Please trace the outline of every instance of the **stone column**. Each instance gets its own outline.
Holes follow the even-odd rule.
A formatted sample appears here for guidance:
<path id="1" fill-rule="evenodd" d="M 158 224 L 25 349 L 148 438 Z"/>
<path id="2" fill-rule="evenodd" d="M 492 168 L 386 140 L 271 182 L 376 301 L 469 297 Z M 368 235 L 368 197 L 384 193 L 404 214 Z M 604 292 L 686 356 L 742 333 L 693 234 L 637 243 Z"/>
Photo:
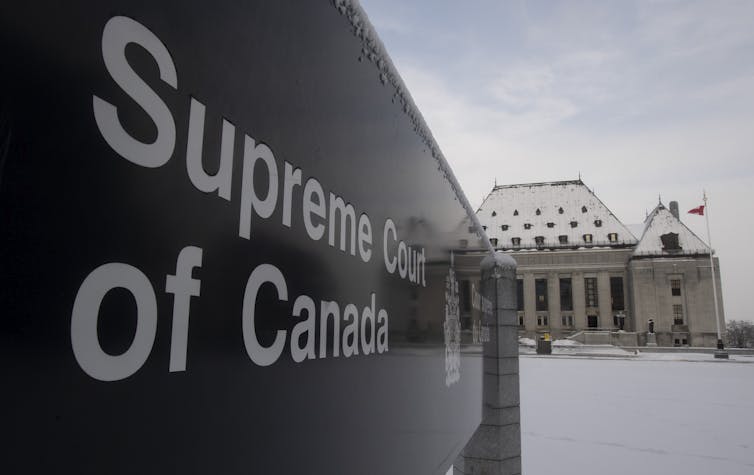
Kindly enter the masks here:
<path id="1" fill-rule="evenodd" d="M 553 330 L 558 330 L 562 327 L 560 301 L 560 288 L 559 277 L 557 273 L 548 273 L 548 301 L 549 327 Z"/>
<path id="2" fill-rule="evenodd" d="M 598 306 L 599 307 L 600 319 L 599 325 L 603 328 L 609 328 L 613 327 L 613 319 L 611 295 L 610 282 L 610 277 L 608 272 L 599 272 L 597 276 Z"/>
<path id="3" fill-rule="evenodd" d="M 572 288 L 573 304 L 574 322 L 576 330 L 583 330 L 587 329 L 587 323 L 585 301 L 585 291 L 584 276 L 582 272 L 574 272 L 572 276 Z"/>
<path id="4" fill-rule="evenodd" d="M 526 331 L 536 331 L 537 327 L 536 316 L 536 305 L 535 282 L 535 277 L 533 273 L 527 273 L 523 275 L 524 287 L 524 323 Z"/>
<path id="5" fill-rule="evenodd" d="M 513 258 L 498 251 L 495 255 L 486 257 L 482 262 L 482 290 L 493 305 L 492 315 L 486 315 L 484 323 L 490 330 L 490 340 L 483 345 L 483 411 L 481 423 L 454 465 L 454 474 L 493 475 L 519 475 L 521 471 L 521 447 L 518 360 L 518 335 L 516 283 L 516 263 Z"/>

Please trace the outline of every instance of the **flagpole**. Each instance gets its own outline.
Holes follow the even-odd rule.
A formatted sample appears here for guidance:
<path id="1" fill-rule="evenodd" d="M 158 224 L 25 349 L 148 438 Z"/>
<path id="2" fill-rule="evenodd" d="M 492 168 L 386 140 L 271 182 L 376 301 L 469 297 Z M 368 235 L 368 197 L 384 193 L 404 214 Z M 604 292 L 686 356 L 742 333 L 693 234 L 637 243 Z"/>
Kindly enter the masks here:
<path id="1" fill-rule="evenodd" d="M 716 277 L 714 263 L 710 229 L 709 222 L 709 208 L 707 202 L 707 198 L 706 191 L 703 191 L 703 196 L 705 216 L 709 249 L 713 294 L 716 326 L 717 332 L 717 349 L 715 353 L 715 358 L 726 359 L 728 358 L 728 354 L 725 350 L 722 338 L 719 315 L 718 300 L 716 288 Z"/>

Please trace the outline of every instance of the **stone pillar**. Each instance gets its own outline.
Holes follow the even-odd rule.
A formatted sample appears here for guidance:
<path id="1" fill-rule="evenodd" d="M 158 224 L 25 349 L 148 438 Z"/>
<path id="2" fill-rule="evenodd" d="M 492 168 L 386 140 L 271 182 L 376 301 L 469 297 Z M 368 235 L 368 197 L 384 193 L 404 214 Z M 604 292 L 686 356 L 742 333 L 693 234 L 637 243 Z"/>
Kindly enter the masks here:
<path id="1" fill-rule="evenodd" d="M 630 297 L 628 276 L 625 272 L 622 276 L 623 280 L 624 309 L 625 321 L 625 325 L 624 329 L 627 331 L 636 331 L 633 307 Z"/>
<path id="2" fill-rule="evenodd" d="M 572 288 L 573 304 L 574 322 L 576 330 L 583 330 L 587 329 L 587 323 L 585 301 L 585 291 L 584 276 L 582 272 L 574 272 L 572 276 Z"/>
<path id="3" fill-rule="evenodd" d="M 558 330 L 562 327 L 560 301 L 560 290 L 559 277 L 557 273 L 550 273 L 548 276 L 548 301 L 549 327 L 553 330 Z"/>
<path id="4" fill-rule="evenodd" d="M 524 285 L 524 323 L 526 331 L 534 331 L 537 329 L 536 312 L 535 277 L 533 273 L 527 273 L 523 275 Z"/>
<path id="5" fill-rule="evenodd" d="M 516 280 L 516 263 L 513 258 L 498 251 L 495 255 L 486 257 L 482 262 L 482 293 L 493 303 L 493 312 L 485 317 L 484 323 L 490 330 L 490 340 L 483 344 L 483 411 L 481 423 L 454 465 L 454 474 L 493 475 L 517 475 L 521 473 L 521 446 L 518 363 L 518 334 Z"/>
<path id="6" fill-rule="evenodd" d="M 610 283 L 610 277 L 608 272 L 599 272 L 597 277 L 598 304 L 600 317 L 599 326 L 603 328 L 611 328 L 614 324 L 613 320 L 612 305 Z"/>

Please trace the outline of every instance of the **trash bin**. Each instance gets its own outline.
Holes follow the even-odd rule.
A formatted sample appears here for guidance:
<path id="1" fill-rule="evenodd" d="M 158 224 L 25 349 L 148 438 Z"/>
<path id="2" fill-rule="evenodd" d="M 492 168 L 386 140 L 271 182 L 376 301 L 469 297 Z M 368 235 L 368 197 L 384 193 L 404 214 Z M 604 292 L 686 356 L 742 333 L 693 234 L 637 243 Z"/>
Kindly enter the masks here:
<path id="1" fill-rule="evenodd" d="M 538 338 L 537 345 L 536 354 L 546 354 L 548 355 L 552 353 L 552 342 L 550 339 L 543 336 Z"/>

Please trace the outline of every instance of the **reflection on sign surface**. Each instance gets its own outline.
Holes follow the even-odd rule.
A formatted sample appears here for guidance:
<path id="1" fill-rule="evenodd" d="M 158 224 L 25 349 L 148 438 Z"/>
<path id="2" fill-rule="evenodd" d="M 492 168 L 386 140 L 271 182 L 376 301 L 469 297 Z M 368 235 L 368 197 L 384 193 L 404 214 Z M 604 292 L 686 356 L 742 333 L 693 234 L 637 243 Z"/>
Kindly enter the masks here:
<path id="1" fill-rule="evenodd" d="M 185 472 L 190 473 L 432 473 L 448 466 L 480 420 L 481 361 L 477 349 L 459 337 L 457 282 L 446 299 L 446 277 L 455 279 L 450 252 L 462 242 L 473 242 L 466 214 L 436 157 L 436 147 L 382 56 L 363 61 L 365 35 L 354 28 L 353 6 L 310 2 L 187 2 L 179 8 L 114 2 L 53 6 L 10 5 L 1 7 L 0 30 L 9 72 L 1 77 L 3 165 L 0 183 L 1 353 L 6 384 L 1 396 L 11 439 L 1 465 L 11 472 L 46 473 L 61 466 L 83 473 Z"/>

